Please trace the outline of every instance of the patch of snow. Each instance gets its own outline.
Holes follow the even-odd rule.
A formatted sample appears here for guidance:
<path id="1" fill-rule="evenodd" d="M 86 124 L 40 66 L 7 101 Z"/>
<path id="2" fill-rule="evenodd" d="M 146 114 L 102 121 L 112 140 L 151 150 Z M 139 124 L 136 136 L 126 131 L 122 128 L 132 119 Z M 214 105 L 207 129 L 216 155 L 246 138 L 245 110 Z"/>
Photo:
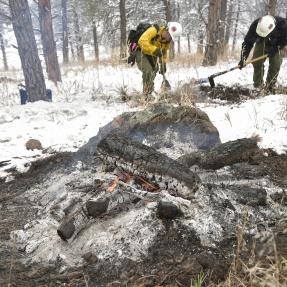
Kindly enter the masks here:
<path id="1" fill-rule="evenodd" d="M 96 135 L 100 127 L 108 123 L 116 116 L 124 112 L 132 110 L 130 106 L 120 102 L 120 90 L 125 90 L 129 93 L 133 91 L 141 91 L 141 73 L 136 67 L 128 68 L 124 65 L 118 66 L 103 66 L 86 68 L 78 67 L 72 67 L 64 72 L 63 81 L 57 88 L 50 82 L 46 85 L 53 90 L 53 103 L 42 102 L 30 103 L 21 106 L 16 83 L 0 84 L 5 92 L 0 97 L 0 148 L 1 152 L 0 161 L 12 160 L 9 165 L 0 168 L 0 177 L 5 177 L 10 174 L 5 171 L 9 168 L 14 168 L 19 171 L 25 171 L 31 161 L 48 155 L 57 151 L 75 151 L 84 144 L 92 137 Z M 197 104 L 200 108 L 206 112 L 219 131 L 222 142 L 250 136 L 256 134 L 262 137 L 261 147 L 273 148 L 278 152 L 286 151 L 287 133 L 286 117 L 283 116 L 286 111 L 286 95 L 271 95 L 263 98 L 247 101 L 239 105 L 222 105 L 222 101 L 217 104 Z M 214 73 L 236 65 L 234 61 L 220 63 L 213 67 L 181 67 L 173 63 L 169 64 L 169 69 L 166 75 L 174 89 L 193 78 L 205 78 Z M 246 85 L 252 84 L 252 77 L 253 69 L 251 65 L 241 70 L 237 70 L 216 78 L 216 83 L 231 85 L 237 84 Z M 38 150 L 30 151 L 26 150 L 25 143 L 32 138 L 39 139 L 47 153 Z M 278 80 L 279 84 L 286 84 L 287 74 L 282 72 L 287 68 L 287 61 L 284 60 Z M 159 90 L 162 80 L 162 75 L 157 75 L 155 82 L 155 90 Z M 18 74 L 14 74 L 13 79 L 20 78 Z"/>

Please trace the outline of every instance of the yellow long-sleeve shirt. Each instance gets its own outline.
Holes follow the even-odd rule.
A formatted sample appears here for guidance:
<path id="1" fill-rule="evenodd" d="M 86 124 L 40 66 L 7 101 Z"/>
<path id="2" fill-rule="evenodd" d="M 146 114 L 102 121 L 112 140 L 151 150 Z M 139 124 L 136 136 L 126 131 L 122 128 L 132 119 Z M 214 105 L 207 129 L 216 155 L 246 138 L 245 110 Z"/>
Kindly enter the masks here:
<path id="1" fill-rule="evenodd" d="M 158 47 L 159 48 L 161 49 L 163 53 L 163 62 L 166 63 L 167 59 L 167 52 L 170 47 L 170 43 L 162 39 L 162 33 L 167 30 L 164 26 L 160 27 L 159 31 L 153 26 L 149 28 L 141 35 L 141 36 L 138 41 L 138 44 L 141 49 L 143 53 L 151 56 L 155 56 L 155 53 Z"/>

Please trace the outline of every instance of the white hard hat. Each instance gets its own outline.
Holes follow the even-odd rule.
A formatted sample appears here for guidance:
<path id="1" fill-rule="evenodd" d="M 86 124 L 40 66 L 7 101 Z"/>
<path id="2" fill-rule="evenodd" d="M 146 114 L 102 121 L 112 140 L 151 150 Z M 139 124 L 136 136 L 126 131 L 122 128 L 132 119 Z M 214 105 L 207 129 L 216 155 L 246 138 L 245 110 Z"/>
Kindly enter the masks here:
<path id="1" fill-rule="evenodd" d="M 182 32 L 182 25 L 180 23 L 176 22 L 169 22 L 167 23 L 168 29 L 168 31 L 171 36 L 171 37 L 174 41 L 178 39 L 177 38 L 181 36 Z"/>
<path id="2" fill-rule="evenodd" d="M 257 25 L 256 32 L 260 37 L 265 37 L 267 36 L 274 30 L 276 22 L 274 17 L 270 15 L 265 15 L 267 16 L 263 16 L 259 21 Z"/>

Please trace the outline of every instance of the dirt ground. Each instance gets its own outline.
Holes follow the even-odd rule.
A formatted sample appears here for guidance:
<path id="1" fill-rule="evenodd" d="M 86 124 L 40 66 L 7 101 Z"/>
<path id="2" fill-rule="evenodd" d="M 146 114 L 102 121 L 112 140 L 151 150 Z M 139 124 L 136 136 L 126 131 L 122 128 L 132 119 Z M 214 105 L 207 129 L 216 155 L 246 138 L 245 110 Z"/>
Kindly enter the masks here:
<path id="1" fill-rule="evenodd" d="M 176 90 L 168 94 L 161 94 L 160 101 L 177 104 L 179 103 L 186 104 L 190 104 L 200 102 L 210 102 L 219 100 L 223 101 L 227 104 L 234 104 L 243 102 L 249 99 L 254 99 L 266 96 L 268 94 L 263 90 L 251 89 L 247 87 L 239 85 L 227 86 L 220 84 L 216 84 L 213 88 L 208 84 L 201 85 L 197 84 L 194 79 L 190 83 L 186 83 Z M 279 86 L 275 91 L 276 94 L 287 94 L 287 87 L 283 86 Z"/>
<path id="2" fill-rule="evenodd" d="M 198 238 L 193 234 L 183 237 L 181 235 L 181 226 L 176 227 L 169 221 L 165 222 L 166 231 L 159 236 L 154 244 L 150 249 L 148 258 L 144 258 L 141 263 L 128 260 L 121 262 L 121 268 L 115 267 L 107 273 L 109 262 L 98 262 L 96 266 L 93 261 L 88 260 L 86 265 L 60 273 L 58 265 L 44 266 L 31 264 L 28 260 L 24 266 L 23 262 L 27 258 L 25 253 L 17 250 L 9 235 L 12 230 L 23 228 L 25 224 L 37 216 L 37 210 L 29 200 L 19 200 L 19 195 L 24 192 L 30 185 L 41 181 L 43 177 L 56 167 L 67 169 L 71 160 L 71 154 L 59 154 L 44 160 L 34 163 L 28 173 L 17 176 L 15 181 L 8 183 L 0 183 L 0 199 L 2 206 L 0 214 L 0 286 L 114 286 L 189 286 L 191 278 L 196 278 L 201 271 L 208 275 L 205 282 L 220 282 L 227 276 L 234 252 L 233 248 L 237 241 L 236 237 L 226 238 L 219 248 L 213 250 L 202 247 Z M 259 174 L 268 176 L 284 189 L 287 188 L 287 154 L 279 155 L 271 150 L 264 150 L 253 158 L 250 163 L 251 169 L 234 169 L 234 176 L 245 178 L 249 176 L 255 177 Z M 287 221 L 279 223 L 273 223 L 276 241 L 278 255 L 287 257 L 287 233 L 283 232 L 287 227 Z M 278 197 L 273 199 L 286 205 L 287 201 L 286 197 Z M 263 154 L 269 153 L 268 158 Z"/>

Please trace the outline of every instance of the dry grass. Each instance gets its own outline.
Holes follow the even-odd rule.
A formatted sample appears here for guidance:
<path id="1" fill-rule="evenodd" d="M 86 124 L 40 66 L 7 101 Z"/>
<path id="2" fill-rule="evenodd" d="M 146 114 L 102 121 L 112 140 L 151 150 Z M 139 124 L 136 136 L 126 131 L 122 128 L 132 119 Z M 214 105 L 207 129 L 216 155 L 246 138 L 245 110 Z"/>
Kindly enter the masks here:
<path id="1" fill-rule="evenodd" d="M 284 99 L 282 103 L 282 110 L 280 114 L 281 115 L 281 119 L 286 121 L 287 119 L 287 99 Z"/>
<path id="2" fill-rule="evenodd" d="M 259 258 L 258 253 L 258 249 L 256 253 L 256 242 L 254 238 L 252 248 L 247 250 L 247 243 L 244 238 L 245 229 L 248 224 L 247 218 L 249 214 L 245 211 L 242 225 L 237 227 L 237 243 L 234 252 L 234 259 L 231 265 L 229 273 L 226 281 L 219 284 L 212 284 L 206 287 L 287 287 L 287 259 L 279 255 L 276 244 L 275 236 L 273 232 L 268 232 L 268 235 L 264 234 L 261 236 L 267 236 L 268 238 L 265 243 L 264 249 L 269 249 L 268 256 L 263 256 Z M 245 255 L 249 253 L 249 257 Z M 282 231 L 287 233 L 287 230 Z"/>
<path id="3" fill-rule="evenodd" d="M 201 54 L 182 53 L 181 53 L 176 55 L 174 60 L 170 63 L 173 65 L 182 67 L 186 68 L 187 67 L 196 67 L 201 66 L 202 61 L 203 59 L 203 55 Z"/>

